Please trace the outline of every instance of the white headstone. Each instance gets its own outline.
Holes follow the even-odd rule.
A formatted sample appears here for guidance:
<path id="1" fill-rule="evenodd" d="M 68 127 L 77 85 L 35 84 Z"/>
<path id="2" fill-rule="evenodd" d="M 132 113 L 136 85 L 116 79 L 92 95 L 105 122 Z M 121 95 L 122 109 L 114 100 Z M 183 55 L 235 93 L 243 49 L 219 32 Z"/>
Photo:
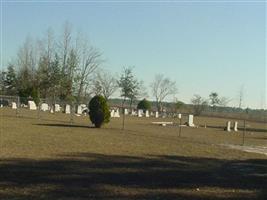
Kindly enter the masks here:
<path id="1" fill-rule="evenodd" d="M 60 105 L 59 104 L 55 104 L 55 112 L 60 112 Z"/>
<path id="2" fill-rule="evenodd" d="M 53 107 L 50 108 L 50 113 L 54 113 Z"/>
<path id="3" fill-rule="evenodd" d="M 149 117 L 149 112 L 150 111 L 146 110 L 145 115 L 147 117 Z"/>
<path id="4" fill-rule="evenodd" d="M 126 107 L 124 110 L 124 114 L 127 115 L 128 115 L 128 109 Z"/>
<path id="5" fill-rule="evenodd" d="M 135 110 L 132 110 L 131 113 L 132 116 L 136 116 L 136 114 Z"/>
<path id="6" fill-rule="evenodd" d="M 112 109 L 110 113 L 111 117 L 114 117 L 115 111 Z"/>
<path id="7" fill-rule="evenodd" d="M 77 114 L 80 115 L 82 114 L 82 109 L 81 105 L 78 105 L 77 108 Z"/>
<path id="8" fill-rule="evenodd" d="M 28 101 L 28 108 L 31 110 L 37 110 L 37 109 L 36 105 L 34 101 Z"/>
<path id="9" fill-rule="evenodd" d="M 142 117 L 143 111 L 142 109 L 138 109 L 138 117 Z"/>
<path id="10" fill-rule="evenodd" d="M 12 109 L 17 109 L 17 106 L 15 102 L 12 102 Z"/>
<path id="11" fill-rule="evenodd" d="M 120 117 L 119 110 L 120 109 L 117 109 L 114 114 L 114 117 Z"/>
<path id="12" fill-rule="evenodd" d="M 231 132 L 231 121 L 227 121 L 226 127 L 226 131 Z"/>
<path id="13" fill-rule="evenodd" d="M 193 115 L 189 115 L 188 118 L 188 126 L 191 127 L 195 127 L 194 123 L 193 122 Z"/>
<path id="14" fill-rule="evenodd" d="M 42 103 L 41 105 L 41 109 L 42 111 L 46 111 L 49 110 L 49 107 L 47 103 Z"/>
<path id="15" fill-rule="evenodd" d="M 87 106 L 85 105 L 87 104 L 81 104 L 80 107 L 81 105 L 82 113 L 86 114 L 88 110 Z"/>
<path id="16" fill-rule="evenodd" d="M 178 117 L 180 120 L 182 117 L 182 116 L 179 112 Z"/>
<path id="17" fill-rule="evenodd" d="M 157 110 L 155 113 L 155 117 L 158 118 L 159 116 L 159 114 Z"/>
<path id="18" fill-rule="evenodd" d="M 236 120 L 234 123 L 234 131 L 238 131 L 238 122 Z"/>
<path id="19" fill-rule="evenodd" d="M 66 114 L 70 114 L 71 113 L 70 110 L 70 106 L 71 105 L 67 104 L 65 106 L 65 112 Z"/>

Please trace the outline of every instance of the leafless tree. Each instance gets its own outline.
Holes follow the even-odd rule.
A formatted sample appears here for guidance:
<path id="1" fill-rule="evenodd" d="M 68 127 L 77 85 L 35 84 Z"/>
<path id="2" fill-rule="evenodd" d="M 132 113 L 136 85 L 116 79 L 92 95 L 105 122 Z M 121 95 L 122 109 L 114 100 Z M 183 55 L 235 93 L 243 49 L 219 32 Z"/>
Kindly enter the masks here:
<path id="1" fill-rule="evenodd" d="M 102 70 L 99 70 L 94 78 L 93 83 L 93 89 L 92 87 L 93 93 L 97 94 L 101 94 L 102 95 L 108 100 L 113 93 L 114 95 L 114 93 L 118 88 L 117 80 L 116 79 L 110 72 Z"/>
<path id="2" fill-rule="evenodd" d="M 71 46 L 71 35 L 72 30 L 71 25 L 67 22 L 65 22 L 63 29 L 62 39 L 59 43 L 59 47 L 61 52 L 62 66 L 62 71 L 65 72 L 67 71 L 67 61 L 70 51 L 72 47 Z"/>
<path id="3" fill-rule="evenodd" d="M 191 101 L 193 105 L 194 114 L 196 115 L 200 115 L 205 109 L 208 105 L 208 101 L 201 97 L 200 95 L 196 94 L 195 94 L 193 98 L 192 97 Z"/>
<path id="4" fill-rule="evenodd" d="M 239 105 L 238 103 L 239 106 L 237 107 L 242 108 L 244 101 L 244 85 L 243 85 L 239 88 L 238 95 L 238 99 Z"/>
<path id="5" fill-rule="evenodd" d="M 158 74 L 157 76 L 156 74 L 154 81 L 151 83 L 152 93 L 156 100 L 157 108 L 160 113 L 163 109 L 163 105 L 162 105 L 164 100 L 167 96 L 175 94 L 177 91 L 176 83 L 175 81 L 171 81 L 169 78 L 165 78 L 164 75 L 160 74 Z"/>
<path id="6" fill-rule="evenodd" d="M 76 81 L 77 89 L 76 87 L 77 94 L 77 98 L 78 104 L 81 99 L 81 96 L 84 94 L 86 86 L 87 85 L 89 84 L 90 76 L 92 76 L 95 71 L 100 65 L 103 62 L 102 55 L 99 50 L 88 44 L 90 43 L 84 38 L 81 38 L 82 43 L 77 43 L 76 48 L 78 63 L 79 64 L 76 73 Z"/>
<path id="7" fill-rule="evenodd" d="M 230 99 L 226 97 L 221 97 L 219 100 L 218 105 L 224 107 L 226 107 L 229 103 L 230 101 L 231 103 L 231 99 Z"/>

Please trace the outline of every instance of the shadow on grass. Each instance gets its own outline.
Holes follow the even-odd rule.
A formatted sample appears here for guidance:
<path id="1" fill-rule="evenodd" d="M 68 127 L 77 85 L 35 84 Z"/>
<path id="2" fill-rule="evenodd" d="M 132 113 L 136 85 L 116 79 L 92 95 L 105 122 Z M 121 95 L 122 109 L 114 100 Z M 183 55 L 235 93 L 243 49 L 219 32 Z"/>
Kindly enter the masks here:
<path id="1" fill-rule="evenodd" d="M 237 199 L 265 199 L 267 188 L 267 176 L 266 172 L 267 160 L 250 160 L 234 161 L 204 158 L 173 156 L 155 156 L 143 157 L 115 156 L 99 154 L 83 153 L 58 156 L 58 159 L 48 160 L 31 160 L 23 159 L 1 160 L 0 165 L 0 199 L 69 199 L 146 199 L 152 200 L 157 199 L 183 199 L 187 200 L 192 199 L 208 199 L 217 200 L 228 199 L 232 200 Z M 253 191 L 255 194 L 240 192 L 238 190 Z M 200 191 L 195 189 L 200 187 Z"/>
<path id="2" fill-rule="evenodd" d="M 86 129 L 91 128 L 95 128 L 95 126 L 84 125 L 70 124 L 61 124 L 55 123 L 57 124 L 51 123 L 53 124 L 38 123 L 40 124 L 34 124 L 32 125 L 42 126 L 57 127 L 61 127 L 76 128 L 88 128 Z"/>

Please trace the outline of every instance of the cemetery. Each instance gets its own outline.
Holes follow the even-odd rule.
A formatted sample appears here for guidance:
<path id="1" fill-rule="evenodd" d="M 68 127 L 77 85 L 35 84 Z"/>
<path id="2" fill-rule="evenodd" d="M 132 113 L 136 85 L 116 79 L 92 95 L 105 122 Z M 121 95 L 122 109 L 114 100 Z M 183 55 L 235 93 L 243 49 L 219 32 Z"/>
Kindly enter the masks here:
<path id="1" fill-rule="evenodd" d="M 187 199 L 200 199 L 207 194 L 214 199 L 219 199 L 219 196 L 226 195 L 230 198 L 237 199 L 264 199 L 266 179 L 256 177 L 255 173 L 265 176 L 264 170 L 267 158 L 266 139 L 266 124 L 251 121 L 247 122 L 247 130 L 245 138 L 245 144 L 242 144 L 242 120 L 231 120 L 222 118 L 200 117 L 189 114 L 178 114 L 176 118 L 170 118 L 157 115 L 149 115 L 145 112 L 138 110 L 136 115 L 131 115 L 136 111 L 125 113 L 125 126 L 122 130 L 123 113 L 121 109 L 115 107 L 111 109 L 111 122 L 98 129 L 89 123 L 88 116 L 71 114 L 71 105 L 66 105 L 64 110 L 55 113 L 45 112 L 38 113 L 33 104 L 29 102 L 27 107 L 16 110 L 14 104 L 9 107 L 5 107 L 0 109 L 2 124 L 1 141 L 2 147 L 0 153 L 2 160 L 0 164 L 1 180 L 24 184 L 23 188 L 17 185 L 11 184 L 4 186 L 5 190 L 0 190 L 0 196 L 13 195 L 22 199 L 37 198 L 42 194 L 46 199 L 57 196 L 58 186 L 66 188 L 60 190 L 59 198 L 64 198 L 74 193 L 79 197 L 90 194 L 94 198 L 102 199 L 102 195 L 112 195 L 117 198 L 123 197 L 127 199 L 132 198 L 132 193 L 143 195 L 144 188 L 149 194 L 146 199 L 152 199 L 160 194 L 166 197 L 165 188 L 172 186 L 171 195 L 183 195 Z M 250 176 L 250 183 L 248 188 L 243 179 L 245 174 Z M 112 188 L 108 182 L 115 176 L 121 180 L 113 181 Z M 90 182 L 90 187 L 83 188 L 83 182 Z M 173 182 L 168 181 L 170 176 L 177 181 Z M 22 183 L 24 175 L 27 179 L 27 183 Z M 228 166 L 222 171 L 218 170 L 222 166 Z M 234 181 L 230 181 L 233 175 L 235 174 Z M 198 177 L 205 177 L 205 182 Z M 106 168 L 106 165 L 115 167 Z M 98 184 L 99 179 L 103 185 Z M 69 180 L 74 186 L 69 185 Z M 133 189 L 132 182 L 136 185 Z M 102 191 L 105 186 L 105 194 Z M 47 107 L 43 105 L 42 110 Z M 27 173 L 24 169 L 30 170 Z"/>
<path id="2" fill-rule="evenodd" d="M 3 0 L 1 4 L 1 60 L 0 83 L 0 200 L 267 200 L 267 133 L 266 70 L 266 0 L 202 1 L 102 1 L 14 0 Z"/>

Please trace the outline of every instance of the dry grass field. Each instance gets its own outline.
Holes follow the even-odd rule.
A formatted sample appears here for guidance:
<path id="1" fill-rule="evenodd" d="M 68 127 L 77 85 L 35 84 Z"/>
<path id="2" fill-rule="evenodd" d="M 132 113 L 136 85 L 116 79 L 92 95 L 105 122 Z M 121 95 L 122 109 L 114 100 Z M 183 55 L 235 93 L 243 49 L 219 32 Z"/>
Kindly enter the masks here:
<path id="1" fill-rule="evenodd" d="M 100 129 L 95 129 L 90 123 L 88 116 L 74 117 L 74 123 L 70 124 L 70 116 L 62 113 L 53 114 L 41 112 L 41 119 L 37 119 L 37 111 L 20 110 L 16 118 L 16 111 L 8 108 L 0 108 L 0 124 L 1 128 L 0 141 L 0 199 L 21 199 L 25 200 L 36 199 L 47 200 L 58 199 L 62 200 L 81 199 L 167 199 L 208 199 L 212 200 L 235 199 L 267 199 L 267 156 L 259 153 L 246 152 L 241 150 L 230 148 L 229 145 L 238 146 L 242 143 L 242 131 L 228 133 L 223 130 L 227 119 L 196 117 L 194 121 L 198 128 L 182 127 L 182 135 L 178 137 L 179 129 L 177 125 L 164 127 L 150 124 L 154 121 L 169 121 L 178 122 L 177 119 L 163 119 L 126 117 L 125 130 L 122 130 L 122 118 L 116 119 L 111 119 L 111 122 Z M 248 122 L 248 126 L 245 141 L 245 146 L 267 148 L 267 128 L 265 124 L 252 122 Z M 208 128 L 203 128 L 205 123 Z"/>

